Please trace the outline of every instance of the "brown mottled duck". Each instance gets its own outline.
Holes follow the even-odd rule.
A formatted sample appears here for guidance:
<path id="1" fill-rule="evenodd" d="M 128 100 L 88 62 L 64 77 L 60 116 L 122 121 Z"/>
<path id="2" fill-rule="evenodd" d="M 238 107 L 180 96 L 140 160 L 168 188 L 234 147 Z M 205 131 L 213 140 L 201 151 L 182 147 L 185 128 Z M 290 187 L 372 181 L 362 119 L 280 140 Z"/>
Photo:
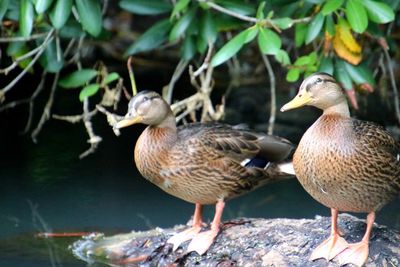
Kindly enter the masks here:
<path id="1" fill-rule="evenodd" d="M 296 175 L 304 188 L 313 198 L 331 209 L 332 217 L 331 236 L 315 249 L 310 258 L 311 260 L 322 258 L 330 260 L 336 257 L 342 265 L 350 263 L 360 267 L 368 260 L 369 240 L 375 218 L 375 212 L 400 194 L 400 147 L 398 142 L 382 127 L 370 122 L 357 120 L 350 117 L 348 105 L 343 90 L 333 77 L 324 73 L 316 73 L 305 79 L 301 85 L 298 93 L 294 99 L 282 107 L 281 112 L 307 105 L 313 106 L 323 110 L 323 114 L 319 118 L 304 134 L 294 154 L 293 163 Z M 338 211 L 368 213 L 367 220 L 367 229 L 360 243 L 349 244 L 338 234 L 337 223 Z"/>
<path id="2" fill-rule="evenodd" d="M 137 141 L 134 156 L 136 165 L 141 174 L 148 180 L 169 194 L 195 204 L 195 210 L 192 227 L 170 238 L 168 242 L 176 248 L 185 241 L 192 240 L 188 247 L 188 252 L 195 251 L 200 254 L 204 254 L 213 242 L 219 231 L 221 218 L 225 201 L 254 189 L 259 186 L 275 181 L 293 176 L 293 169 L 290 162 L 284 162 L 292 150 L 292 144 L 285 139 L 260 133 L 256 133 L 242 127 L 236 127 L 218 123 L 194 123 L 183 126 L 177 127 L 174 116 L 170 107 L 157 92 L 150 91 L 142 91 L 132 98 L 129 104 L 127 113 L 124 119 L 117 123 L 116 128 L 120 128 L 139 123 L 148 125 Z M 202 205 L 216 204 L 215 216 L 211 225 L 211 230 L 200 233 L 202 225 L 201 213 Z"/>

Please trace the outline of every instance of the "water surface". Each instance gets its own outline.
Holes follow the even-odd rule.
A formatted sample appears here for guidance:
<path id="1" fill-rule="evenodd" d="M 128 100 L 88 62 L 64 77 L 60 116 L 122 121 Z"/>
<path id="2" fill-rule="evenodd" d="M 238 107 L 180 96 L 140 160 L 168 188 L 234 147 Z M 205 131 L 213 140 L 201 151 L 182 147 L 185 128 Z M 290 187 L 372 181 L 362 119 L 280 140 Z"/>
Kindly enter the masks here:
<path id="1" fill-rule="evenodd" d="M 0 266 L 14 267 L 19 266 L 85 266 L 85 264 L 73 258 L 67 248 L 74 239 L 55 238 L 55 242 L 38 238 L 34 235 L 41 231 L 67 232 L 82 231 L 100 231 L 109 234 L 134 230 L 146 230 L 156 226 L 165 227 L 186 223 L 193 211 L 193 205 L 175 198 L 163 192 L 142 178 L 135 168 L 133 162 L 133 150 L 135 141 L 143 126 L 123 130 L 121 137 L 115 137 L 103 120 L 98 120 L 95 130 L 105 138 L 96 153 L 83 160 L 78 159 L 79 153 L 86 149 L 84 126 L 52 121 L 47 124 L 39 139 L 39 144 L 33 144 L 27 136 L 21 136 L 9 129 L 1 131 L 0 175 L 1 186 L 0 191 Z M 329 210 L 316 202 L 304 191 L 297 181 L 295 179 L 260 188 L 254 192 L 228 202 L 224 215 L 224 221 L 239 216 L 273 218 L 313 218 L 316 214 L 329 216 Z M 377 222 L 400 230 L 399 199 L 384 208 L 378 215 Z M 205 220 L 212 221 L 213 206 L 205 209 Z"/>

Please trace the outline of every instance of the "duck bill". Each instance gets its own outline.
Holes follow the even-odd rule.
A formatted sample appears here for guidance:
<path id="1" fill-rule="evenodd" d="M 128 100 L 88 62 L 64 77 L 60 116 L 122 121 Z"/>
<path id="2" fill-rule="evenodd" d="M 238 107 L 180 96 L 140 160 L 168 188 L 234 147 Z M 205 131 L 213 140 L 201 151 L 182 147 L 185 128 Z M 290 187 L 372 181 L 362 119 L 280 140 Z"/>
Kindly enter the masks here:
<path id="1" fill-rule="evenodd" d="M 294 99 L 284 105 L 280 110 L 282 112 L 304 106 L 311 102 L 311 95 L 309 92 L 305 91 L 301 92 L 299 92 Z"/>
<path id="2" fill-rule="evenodd" d="M 115 124 L 114 128 L 118 129 L 126 127 L 135 124 L 140 123 L 142 122 L 142 118 L 141 116 L 137 116 L 135 117 L 127 117 L 123 119 L 116 124 Z"/>

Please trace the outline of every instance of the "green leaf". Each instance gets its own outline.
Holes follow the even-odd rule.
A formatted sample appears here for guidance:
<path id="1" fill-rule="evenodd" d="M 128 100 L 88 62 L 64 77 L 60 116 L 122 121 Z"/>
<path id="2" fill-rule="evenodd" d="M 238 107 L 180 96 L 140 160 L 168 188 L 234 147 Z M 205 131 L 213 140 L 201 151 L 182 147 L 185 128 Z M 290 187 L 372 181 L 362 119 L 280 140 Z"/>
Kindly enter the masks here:
<path id="1" fill-rule="evenodd" d="M 293 20 L 291 18 L 287 17 L 282 17 L 284 18 L 279 18 L 272 20 L 272 23 L 276 25 L 278 28 L 283 29 L 287 29 L 293 26 Z"/>
<path id="2" fill-rule="evenodd" d="M 368 20 L 367 13 L 363 5 L 362 5 L 360 0 L 348 0 L 346 4 L 346 8 L 345 10 L 346 16 L 350 24 L 350 25 L 355 32 L 361 33 L 365 31 L 368 25 Z"/>
<path id="3" fill-rule="evenodd" d="M 171 14 L 170 18 L 173 18 L 177 16 L 177 14 L 187 8 L 189 3 L 190 3 L 190 0 L 179 0 L 174 7 L 174 8 Z"/>
<path id="4" fill-rule="evenodd" d="M 120 77 L 121 76 L 117 73 L 115 72 L 111 72 L 113 73 L 110 73 L 105 77 L 103 82 L 105 83 L 103 84 L 108 84 L 114 81 L 119 79 Z"/>
<path id="5" fill-rule="evenodd" d="M 248 31 L 248 33 L 245 40 L 245 43 L 248 43 L 252 41 L 257 35 L 259 31 L 258 27 L 251 27 L 247 29 Z"/>
<path id="6" fill-rule="evenodd" d="M 324 5 L 321 11 L 321 13 L 325 16 L 329 14 L 330 14 L 335 11 L 340 7 L 341 7 L 344 1 L 345 0 L 328 0 Z"/>
<path id="7" fill-rule="evenodd" d="M 226 61 L 232 57 L 242 48 L 244 44 L 250 41 L 250 37 L 249 39 L 248 36 L 254 36 L 255 38 L 254 32 L 258 33 L 257 32 L 257 28 L 253 27 L 245 30 L 240 33 L 233 38 L 222 47 L 213 57 L 211 61 L 211 65 L 214 67 L 219 65 Z"/>
<path id="8" fill-rule="evenodd" d="M 223 32 L 235 30 L 240 29 L 244 26 L 244 23 L 232 17 L 226 15 L 214 16 L 216 15 L 213 16 L 218 32 Z"/>
<path id="9" fill-rule="evenodd" d="M 324 15 L 323 17 L 322 13 L 318 13 L 314 19 L 313 19 L 308 27 L 307 33 L 305 39 L 305 43 L 308 44 L 316 38 L 321 31 L 324 21 Z"/>
<path id="10" fill-rule="evenodd" d="M 9 0 L 1 0 L 0 3 L 0 21 L 2 21 L 5 14 L 8 8 L 9 4 Z"/>
<path id="11" fill-rule="evenodd" d="M 317 54 L 316 52 L 312 52 L 307 56 L 309 56 L 309 60 L 310 60 L 308 64 L 308 65 L 312 65 L 316 64 L 317 58 Z"/>
<path id="12" fill-rule="evenodd" d="M 61 79 L 58 83 L 58 85 L 66 89 L 79 87 L 82 86 L 91 80 L 98 75 L 98 71 L 97 71 L 93 69 L 80 69 L 82 70 L 77 70 L 67 75 Z"/>
<path id="13" fill-rule="evenodd" d="M 119 2 L 119 6 L 123 9 L 135 14 L 146 15 L 155 15 L 169 12 L 172 8 L 172 6 L 169 1 L 159 0 L 123 0 Z"/>
<path id="14" fill-rule="evenodd" d="M 171 23 L 167 18 L 158 22 L 150 28 L 137 39 L 132 45 L 128 47 L 127 52 L 126 50 L 125 55 L 132 55 L 137 53 L 151 50 L 156 48 L 166 41 L 168 32 L 171 27 Z"/>
<path id="15" fill-rule="evenodd" d="M 64 26 L 69 17 L 71 13 L 72 9 L 73 0 L 57 0 L 49 15 L 50 19 L 51 22 L 54 27 L 59 30 Z"/>
<path id="16" fill-rule="evenodd" d="M 20 5 L 20 12 L 19 19 L 20 27 L 20 31 L 23 37 L 27 37 L 31 35 L 33 25 L 34 15 L 34 11 L 33 6 L 30 0 L 21 0 Z"/>
<path id="17" fill-rule="evenodd" d="M 319 69 L 317 69 L 321 72 L 327 73 L 331 75 L 333 75 L 333 71 L 334 73 L 332 58 L 330 57 L 323 57 L 319 66 Z"/>
<path id="18" fill-rule="evenodd" d="M 202 54 L 206 51 L 208 44 L 203 38 L 201 35 L 196 35 L 195 41 L 197 50 L 200 54 Z"/>
<path id="19" fill-rule="evenodd" d="M 298 80 L 300 75 L 300 70 L 296 68 L 292 69 L 290 69 L 287 74 L 286 76 L 286 80 L 289 82 L 294 82 Z"/>
<path id="20" fill-rule="evenodd" d="M 90 84 L 86 86 L 80 91 L 79 98 L 81 102 L 83 102 L 85 98 L 92 96 L 96 94 L 100 88 L 100 85 L 98 84 Z"/>
<path id="21" fill-rule="evenodd" d="M 296 24 L 295 27 L 295 43 L 296 47 L 299 47 L 304 43 L 307 30 L 307 25 L 305 24 Z"/>
<path id="22" fill-rule="evenodd" d="M 259 5 L 257 9 L 256 17 L 259 21 L 260 20 L 264 19 L 264 10 L 266 2 L 264 1 L 262 1 Z"/>
<path id="23" fill-rule="evenodd" d="M 277 54 L 275 55 L 275 59 L 284 66 L 290 65 L 291 64 L 290 59 L 288 53 L 284 50 L 279 50 Z"/>
<path id="24" fill-rule="evenodd" d="M 11 57 L 15 60 L 15 58 L 19 57 L 29 52 L 30 50 L 26 43 L 24 42 L 10 42 L 7 47 L 6 51 L 7 55 Z M 26 59 L 21 61 L 17 64 L 23 69 L 25 69 L 29 64 L 32 60 L 32 58 L 28 58 Z M 32 67 L 30 71 L 33 72 L 33 71 Z"/>
<path id="25" fill-rule="evenodd" d="M 337 59 L 335 63 L 335 71 L 334 73 L 338 80 L 340 82 L 344 89 L 349 90 L 351 90 L 353 87 L 352 80 L 346 69 L 345 64 L 345 63 L 343 60 Z"/>
<path id="26" fill-rule="evenodd" d="M 47 72 L 54 73 L 59 72 L 63 66 L 64 64 L 64 59 L 62 51 L 60 47 L 59 55 L 57 55 L 58 51 L 57 50 L 57 45 L 55 40 L 51 41 L 53 42 L 50 42 L 39 59 L 40 64 L 45 68 Z M 38 39 L 37 45 L 40 45 L 43 41 L 42 39 Z"/>
<path id="27" fill-rule="evenodd" d="M 181 56 L 184 60 L 188 60 L 192 59 L 196 52 L 196 45 L 195 41 L 194 36 L 190 35 L 192 36 L 186 36 L 184 40 L 183 45 L 181 48 Z"/>
<path id="28" fill-rule="evenodd" d="M 59 36 L 62 38 L 70 39 L 77 38 L 81 37 L 84 33 L 85 34 L 80 24 L 75 20 L 68 20 L 65 25 L 60 28 L 59 32 Z"/>
<path id="29" fill-rule="evenodd" d="M 172 28 L 170 33 L 169 35 L 169 39 L 172 43 L 172 41 L 176 41 L 187 29 L 191 23 L 196 13 L 196 9 L 195 8 L 191 8 L 188 12 L 183 15 Z"/>
<path id="30" fill-rule="evenodd" d="M 302 66 L 310 64 L 312 64 L 312 58 L 308 55 L 304 55 L 306 56 L 302 56 L 298 58 L 297 58 L 294 64 L 296 66 Z"/>
<path id="31" fill-rule="evenodd" d="M 259 47 L 262 53 L 265 54 L 272 55 L 276 55 L 280 49 L 281 47 L 281 41 L 280 37 L 276 33 L 271 30 L 267 28 L 259 27 L 258 42 Z"/>
<path id="32" fill-rule="evenodd" d="M 213 17 L 210 11 L 206 10 L 203 15 L 200 21 L 200 34 L 205 41 L 213 43 L 216 41 L 217 37 L 218 34 L 216 25 Z"/>
<path id="33" fill-rule="evenodd" d="M 374 22 L 380 24 L 382 24 L 387 23 L 394 20 L 395 16 L 393 9 L 388 5 L 384 3 L 370 0 L 365 0 L 362 2 L 367 11 L 369 19 Z"/>
<path id="34" fill-rule="evenodd" d="M 35 9 L 38 14 L 41 14 L 45 12 L 49 7 L 52 4 L 53 0 L 34 0 L 35 5 Z"/>
<path id="35" fill-rule="evenodd" d="M 336 35 L 335 34 L 335 27 L 333 19 L 331 15 L 327 15 L 329 16 L 326 16 L 325 25 L 325 31 L 327 32 L 332 36 Z"/>
<path id="36" fill-rule="evenodd" d="M 354 82 L 357 84 L 367 83 L 373 86 L 377 84 L 376 83 L 373 77 L 373 73 L 370 70 L 370 69 L 366 67 L 361 65 L 355 66 L 346 62 L 344 62 L 344 67 L 345 65 L 346 70 Z"/>
<path id="37" fill-rule="evenodd" d="M 240 0 L 216 0 L 215 2 L 220 5 L 238 14 L 243 15 L 253 15 L 256 11 L 253 5 L 252 5 Z"/>
<path id="38" fill-rule="evenodd" d="M 75 2 L 80 21 L 83 28 L 86 31 L 91 35 L 95 37 L 99 35 L 102 29 L 102 16 L 100 4 L 100 1 L 94 0 L 75 0 Z"/>

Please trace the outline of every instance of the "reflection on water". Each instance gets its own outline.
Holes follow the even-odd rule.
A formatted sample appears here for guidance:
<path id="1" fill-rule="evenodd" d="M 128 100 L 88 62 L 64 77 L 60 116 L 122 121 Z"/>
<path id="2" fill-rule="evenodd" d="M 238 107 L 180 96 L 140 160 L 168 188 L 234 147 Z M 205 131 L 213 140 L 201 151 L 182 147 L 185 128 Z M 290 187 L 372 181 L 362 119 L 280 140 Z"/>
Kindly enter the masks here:
<path id="1" fill-rule="evenodd" d="M 193 211 L 194 206 L 170 196 L 140 177 L 133 165 L 133 149 L 135 140 L 142 127 L 126 129 L 120 137 L 116 138 L 105 124 L 100 130 L 104 140 L 96 154 L 80 161 L 78 155 L 86 146 L 83 128 L 57 122 L 48 125 L 40 137 L 41 142 L 36 145 L 25 137 L 17 137 L 13 134 L 2 133 L 2 152 L 0 156 L 0 179 L 2 183 L 0 190 L 0 266 L 53 266 L 52 262 L 62 262 L 62 266 L 83 266 L 82 262 L 73 259 L 67 248 L 74 239 L 59 238 L 52 240 L 36 238 L 35 233 L 42 231 L 66 232 L 71 231 L 101 231 L 109 234 L 134 230 L 145 230 L 156 226 L 167 227 L 186 222 Z M 311 199 L 295 179 L 260 188 L 255 192 L 230 201 L 227 205 L 224 220 L 240 216 L 273 218 L 277 217 L 298 218 L 311 218 L 317 214 L 329 215 L 329 210 Z M 384 208 L 377 218 L 377 222 L 400 229 L 399 199 Z M 205 218 L 212 219 L 213 207 L 207 207 L 205 211 Z"/>

